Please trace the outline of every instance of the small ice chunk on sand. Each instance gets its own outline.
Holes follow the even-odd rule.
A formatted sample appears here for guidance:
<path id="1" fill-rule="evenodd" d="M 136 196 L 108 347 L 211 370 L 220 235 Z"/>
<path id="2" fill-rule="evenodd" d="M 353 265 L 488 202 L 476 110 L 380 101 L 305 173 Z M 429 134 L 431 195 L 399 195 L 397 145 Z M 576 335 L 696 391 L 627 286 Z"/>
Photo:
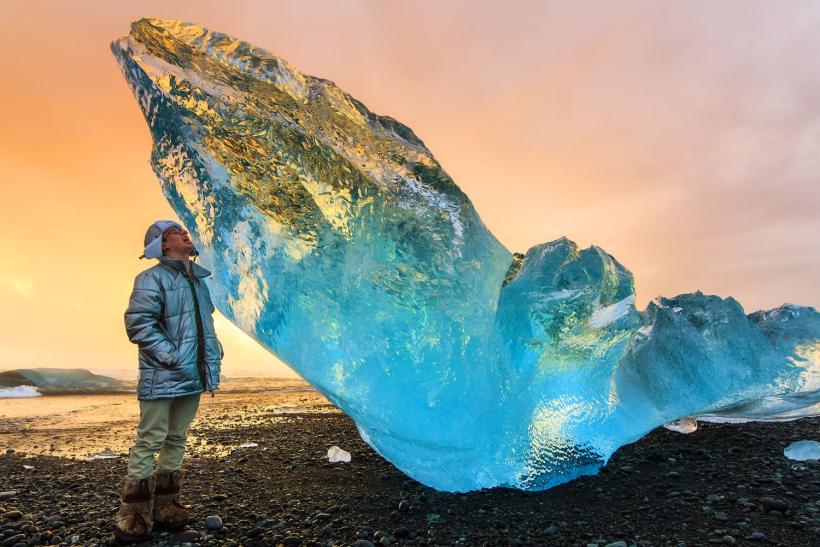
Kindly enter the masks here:
<path id="1" fill-rule="evenodd" d="M 697 430 L 697 419 L 693 417 L 684 417 L 664 424 L 664 427 L 670 430 L 685 434 L 691 433 Z"/>
<path id="2" fill-rule="evenodd" d="M 255 448 L 259 446 L 258 443 L 250 442 L 246 442 L 239 445 L 238 448 Z"/>
<path id="3" fill-rule="evenodd" d="M 98 453 L 92 455 L 86 458 L 85 457 L 85 461 L 91 461 L 103 459 L 115 459 L 119 456 L 109 448 L 105 448 L 105 449 Z"/>
<path id="4" fill-rule="evenodd" d="M 784 449 L 784 455 L 791 460 L 803 461 L 810 460 L 820 460 L 820 442 L 809 440 L 802 440 L 794 442 Z"/>
<path id="5" fill-rule="evenodd" d="M 330 463 L 334 463 L 341 462 L 349 463 L 351 460 L 351 454 L 337 446 L 334 445 L 329 448 L 327 453 L 327 457 Z"/>
<path id="6" fill-rule="evenodd" d="M 273 414 L 299 414 L 308 413 L 309 409 L 305 407 L 282 407 L 273 409 Z"/>

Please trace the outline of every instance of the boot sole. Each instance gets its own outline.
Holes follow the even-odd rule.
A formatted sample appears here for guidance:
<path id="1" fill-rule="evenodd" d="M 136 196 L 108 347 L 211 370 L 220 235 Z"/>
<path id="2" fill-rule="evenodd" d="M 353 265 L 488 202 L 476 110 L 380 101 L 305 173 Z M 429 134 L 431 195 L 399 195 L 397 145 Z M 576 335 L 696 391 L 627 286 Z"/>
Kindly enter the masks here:
<path id="1" fill-rule="evenodd" d="M 114 535 L 118 541 L 125 543 L 131 543 L 142 542 L 150 539 L 151 535 L 135 535 L 115 530 Z"/>
<path id="2" fill-rule="evenodd" d="M 182 530 L 188 525 L 188 521 L 186 519 L 185 523 L 178 524 L 162 522 L 163 521 L 154 521 L 154 528 L 161 528 L 165 530 L 176 531 Z"/>

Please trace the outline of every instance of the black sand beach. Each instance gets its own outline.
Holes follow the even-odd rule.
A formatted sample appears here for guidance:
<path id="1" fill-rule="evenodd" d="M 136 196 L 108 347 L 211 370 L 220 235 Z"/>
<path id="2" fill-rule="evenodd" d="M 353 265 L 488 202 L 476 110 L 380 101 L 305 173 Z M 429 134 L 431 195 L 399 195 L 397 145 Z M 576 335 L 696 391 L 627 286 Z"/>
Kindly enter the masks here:
<path id="1" fill-rule="evenodd" d="M 204 412 L 192 427 L 183 501 L 193 508 L 189 530 L 175 533 L 157 530 L 148 545 L 358 545 L 607 545 L 624 546 L 767 545 L 800 546 L 820 545 L 820 465 L 786 460 L 782 450 L 795 440 L 819 438 L 820 418 L 808 418 L 786 423 L 704 424 L 689 436 L 658 428 L 635 444 L 622 447 L 598 476 L 582 478 L 538 494 L 500 488 L 464 494 L 441 493 L 414 482 L 376 454 L 359 437 L 351 420 L 328 405 L 323 407 L 317 394 L 306 408 L 251 404 L 239 396 L 216 412 Z M 111 524 L 125 470 L 126 456 L 88 461 L 44 455 L 28 455 L 17 449 L 0 455 L 0 544 L 17 546 L 50 544 L 115 545 Z M 351 463 L 327 464 L 326 450 L 334 444 L 352 453 Z M 255 416 L 253 420 L 236 419 L 243 411 Z M 12 436 L 0 434 L 0 446 Z M 238 448 L 251 440 L 257 447 Z"/>

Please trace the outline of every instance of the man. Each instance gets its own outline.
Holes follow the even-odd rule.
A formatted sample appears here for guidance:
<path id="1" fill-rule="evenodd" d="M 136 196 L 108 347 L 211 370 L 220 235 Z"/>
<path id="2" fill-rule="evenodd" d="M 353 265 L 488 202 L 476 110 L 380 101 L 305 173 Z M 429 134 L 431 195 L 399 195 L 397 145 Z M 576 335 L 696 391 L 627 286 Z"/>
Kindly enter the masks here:
<path id="1" fill-rule="evenodd" d="M 155 524 L 174 529 L 187 525 L 189 514 L 179 499 L 183 476 L 181 467 L 188 429 L 197 411 L 201 392 L 217 390 L 223 349 L 215 334 L 212 316 L 214 309 L 204 278 L 211 273 L 189 260 L 198 254 L 186 230 L 174 221 L 157 221 L 148 228 L 144 241 L 144 258 L 158 258 L 159 263 L 139 274 L 136 278 L 125 315 L 125 326 L 130 341 L 139 347 L 139 378 L 137 393 L 140 405 L 140 418 L 134 447 L 130 451 L 125 485 L 116 522 L 115 535 L 122 541 L 140 541 L 147 539 Z M 153 471 L 154 456 L 158 451 L 157 470 Z"/>

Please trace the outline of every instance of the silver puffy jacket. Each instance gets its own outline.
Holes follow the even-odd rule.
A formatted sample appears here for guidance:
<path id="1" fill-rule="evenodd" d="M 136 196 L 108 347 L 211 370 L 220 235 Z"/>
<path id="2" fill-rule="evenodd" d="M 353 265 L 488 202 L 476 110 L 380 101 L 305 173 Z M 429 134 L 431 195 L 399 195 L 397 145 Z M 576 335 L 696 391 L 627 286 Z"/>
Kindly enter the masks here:
<path id="1" fill-rule="evenodd" d="M 138 398 L 144 400 L 186 396 L 218 389 L 221 362 L 224 352 L 215 334 L 212 315 L 214 308 L 204 278 L 210 275 L 209 271 L 194 263 L 190 263 L 192 277 L 188 275 L 186 266 L 190 261 L 173 259 L 162 256 L 158 264 L 140 273 L 136 278 L 125 317 L 126 331 L 130 341 L 139 346 L 139 381 L 137 389 Z M 197 304 L 200 314 L 204 347 L 200 350 L 197 315 Z"/>

